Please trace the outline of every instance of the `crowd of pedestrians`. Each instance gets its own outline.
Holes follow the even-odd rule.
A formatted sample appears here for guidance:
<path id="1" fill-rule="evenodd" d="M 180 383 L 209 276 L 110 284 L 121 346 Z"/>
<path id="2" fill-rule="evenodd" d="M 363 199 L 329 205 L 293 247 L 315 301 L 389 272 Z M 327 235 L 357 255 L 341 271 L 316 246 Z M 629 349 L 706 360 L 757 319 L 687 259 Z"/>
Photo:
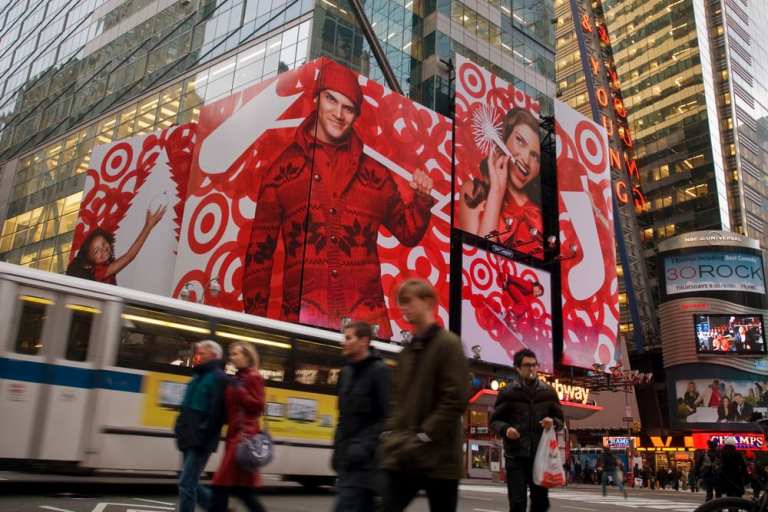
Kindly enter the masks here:
<path id="1" fill-rule="evenodd" d="M 420 491 L 425 491 L 431 511 L 448 512 L 457 510 L 459 480 L 464 476 L 462 419 L 467 408 L 470 391 L 469 365 L 459 338 L 436 323 L 437 294 L 428 282 L 414 279 L 404 282 L 396 296 L 403 318 L 413 326 L 413 337 L 401 352 L 396 370 L 391 370 L 370 346 L 373 333 L 370 324 L 355 321 L 344 328 L 343 354 L 347 362 L 340 374 L 337 387 L 339 416 L 333 444 L 332 466 L 338 475 L 335 512 L 404 511 Z M 198 505 L 209 512 L 228 511 L 230 495 L 239 498 L 251 512 L 265 510 L 258 497 L 259 471 L 241 466 L 237 451 L 243 440 L 258 434 L 265 403 L 264 382 L 259 372 L 259 356 L 252 344 L 237 342 L 229 346 L 229 362 L 237 369 L 233 377 L 225 374 L 222 348 L 212 340 L 196 343 L 194 376 L 188 384 L 175 428 L 177 444 L 183 458 L 179 481 L 179 512 L 193 512 Z M 547 489 L 533 483 L 533 459 L 544 429 L 562 429 L 564 418 L 556 392 L 537 378 L 538 360 L 532 351 L 525 349 L 515 354 L 516 375 L 498 396 L 489 427 L 504 439 L 508 494 L 511 511 L 526 511 L 529 488 L 533 512 L 545 512 L 549 507 Z M 201 475 L 212 453 L 216 451 L 224 423 L 228 425 L 223 457 L 209 487 L 200 484 Z"/>
<path id="2" fill-rule="evenodd" d="M 402 349 L 396 370 L 391 370 L 371 347 L 373 332 L 370 324 L 356 321 L 344 327 L 343 354 L 346 360 L 337 384 L 339 417 L 333 444 L 332 467 L 337 473 L 335 512 L 404 511 L 420 491 L 425 491 L 431 511 L 449 512 L 457 510 L 459 480 L 464 476 L 462 421 L 470 394 L 468 362 L 459 339 L 436 322 L 437 294 L 429 283 L 416 279 L 404 282 L 396 296 L 403 318 L 413 326 L 412 340 Z M 264 381 L 259 372 L 259 355 L 251 343 L 235 342 L 228 347 L 228 359 L 236 371 L 232 377 L 225 373 L 222 347 L 208 339 L 196 344 L 194 375 L 187 386 L 175 427 L 177 445 L 183 456 L 179 481 L 179 512 L 192 512 L 199 506 L 211 512 L 226 512 L 230 496 L 238 497 L 251 512 L 265 511 L 255 491 L 260 483 L 259 470 L 241 465 L 238 449 L 243 441 L 259 434 L 265 403 Z M 562 429 L 564 420 L 558 396 L 552 388 L 537 378 L 538 361 L 535 353 L 525 348 L 514 355 L 515 374 L 498 395 L 490 420 L 489 429 L 503 439 L 508 498 L 511 512 L 526 512 L 529 493 L 531 512 L 545 512 L 549 507 L 548 490 L 533 481 L 534 456 L 545 429 Z M 696 454 L 695 462 L 686 474 L 674 468 L 659 468 L 655 475 L 649 468 L 635 465 L 632 473 L 638 485 L 706 490 L 706 500 L 722 496 L 742 496 L 750 484 L 758 494 L 766 483 L 765 465 L 748 465 L 731 436 L 721 447 L 714 443 Z M 600 484 L 604 496 L 611 481 L 625 497 L 623 465 L 607 447 L 594 465 L 566 464 L 569 474 L 572 467 L 577 481 Z M 216 452 L 224 423 L 228 425 L 223 456 L 210 486 L 200 486 L 200 477 L 212 453 Z"/>

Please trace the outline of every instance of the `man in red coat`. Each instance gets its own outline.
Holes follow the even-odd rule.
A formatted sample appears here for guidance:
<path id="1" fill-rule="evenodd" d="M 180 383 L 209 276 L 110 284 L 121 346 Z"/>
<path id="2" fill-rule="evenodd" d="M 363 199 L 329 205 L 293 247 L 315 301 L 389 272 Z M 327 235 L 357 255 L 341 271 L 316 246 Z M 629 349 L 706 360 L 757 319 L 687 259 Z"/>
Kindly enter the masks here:
<path id="1" fill-rule="evenodd" d="M 281 319 L 338 329 L 342 318 L 349 317 L 379 326 L 379 335 L 387 339 L 392 334 L 384 300 L 377 247 L 378 232 L 382 223 L 404 246 L 415 246 L 420 242 L 428 226 L 434 201 L 430 196 L 432 181 L 425 172 L 417 169 L 410 184 L 413 197 L 404 200 L 389 170 L 363 153 L 363 142 L 352 127 L 360 113 L 363 97 L 356 75 L 343 66 L 330 61 L 323 65 L 316 87 L 316 111 L 307 118 L 297 130 L 295 138 L 263 176 L 246 256 L 243 289 L 246 313 L 266 316 L 274 251 L 281 233 L 285 249 Z"/>

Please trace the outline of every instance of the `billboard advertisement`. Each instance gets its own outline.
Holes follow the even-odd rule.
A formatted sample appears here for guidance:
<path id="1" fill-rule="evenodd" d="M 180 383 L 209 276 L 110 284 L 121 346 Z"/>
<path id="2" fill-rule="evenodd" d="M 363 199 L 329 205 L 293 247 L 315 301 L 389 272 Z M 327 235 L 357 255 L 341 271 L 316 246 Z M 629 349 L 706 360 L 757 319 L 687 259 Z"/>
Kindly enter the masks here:
<path id="1" fill-rule="evenodd" d="M 456 133 L 455 163 L 456 167 L 455 227 L 527 254 L 543 258 L 541 194 L 541 153 L 540 104 L 520 90 L 462 56 L 457 55 L 455 105 Z"/>
<path id="2" fill-rule="evenodd" d="M 667 256 L 663 257 L 664 265 L 665 289 L 667 295 L 690 293 L 730 291 L 765 294 L 765 276 L 761 255 L 742 252 L 734 249 L 725 251 L 705 251 Z"/>
<path id="3" fill-rule="evenodd" d="M 110 227 L 114 235 L 113 254 L 118 262 L 123 250 L 151 258 L 153 271 L 163 276 L 162 284 L 149 290 L 124 268 L 118 273 L 96 269 L 91 278 L 117 275 L 116 284 L 200 301 L 229 309 L 337 330 L 345 317 L 377 324 L 380 338 L 398 337 L 407 328 L 394 305 L 395 286 L 408 277 L 427 278 L 438 290 L 441 306 L 438 315 L 447 325 L 450 224 L 450 189 L 452 138 L 451 121 L 328 59 L 319 59 L 202 107 L 196 130 L 187 128 L 182 165 L 176 162 L 176 132 L 133 139 L 94 152 L 92 180 L 90 174 L 75 248 L 98 228 Z M 135 233 L 122 234 L 128 215 L 134 215 Z M 148 147 L 160 147 L 159 156 L 147 156 Z M 145 275 L 146 281 L 161 282 Z"/>
<path id="4" fill-rule="evenodd" d="M 591 369 L 594 364 L 604 364 L 606 370 L 618 362 L 617 339 L 619 311 L 612 195 L 607 136 L 604 128 L 563 103 L 555 101 L 559 225 L 561 250 L 561 275 L 563 338 L 563 364 Z"/>
<path id="5" fill-rule="evenodd" d="M 766 354 L 766 348 L 762 315 L 745 315 L 741 314 L 727 315 L 707 315 L 694 315 L 694 323 L 696 335 L 696 349 L 698 353 L 709 354 Z"/>
<path id="6" fill-rule="evenodd" d="M 537 353 L 540 371 L 552 373 L 553 367 L 551 289 L 551 279 L 549 273 L 482 249 L 463 244 L 462 251 L 461 335 L 468 357 L 491 363 L 512 366 L 514 353 L 526 347 Z"/>
<path id="7" fill-rule="evenodd" d="M 186 124 L 96 147 L 92 152 L 81 205 L 73 239 L 73 258 L 67 268 L 67 274 L 168 296 L 172 293 L 174 268 L 196 131 L 194 125 Z"/>
<path id="8" fill-rule="evenodd" d="M 719 379 L 707 379 L 679 380 L 675 381 L 676 410 L 676 417 L 680 423 L 747 423 L 751 421 L 753 413 L 757 412 L 768 415 L 768 383 L 751 380 Z"/>

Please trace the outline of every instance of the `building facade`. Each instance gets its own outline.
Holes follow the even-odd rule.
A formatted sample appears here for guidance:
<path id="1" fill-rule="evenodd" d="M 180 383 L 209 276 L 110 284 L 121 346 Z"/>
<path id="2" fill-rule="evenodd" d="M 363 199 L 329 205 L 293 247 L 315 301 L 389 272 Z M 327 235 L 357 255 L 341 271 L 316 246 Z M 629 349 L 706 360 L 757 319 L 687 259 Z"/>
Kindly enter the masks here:
<path id="1" fill-rule="evenodd" d="M 67 263 L 90 155 L 93 146 L 198 119 L 200 106 L 320 56 L 329 56 L 377 80 L 384 78 L 346 0 L 51 0 L 40 2 L 21 0 L 7 2 L 0 10 L 0 92 L 0 219 L 3 223 L 0 247 L 1 260 L 62 273 Z M 554 34 L 552 2 L 533 1 L 386 0 L 366 3 L 364 9 L 401 87 L 412 98 L 442 113 L 451 113 L 451 69 L 446 63 L 456 51 L 486 66 L 541 102 L 544 113 L 551 112 L 554 93 Z"/>

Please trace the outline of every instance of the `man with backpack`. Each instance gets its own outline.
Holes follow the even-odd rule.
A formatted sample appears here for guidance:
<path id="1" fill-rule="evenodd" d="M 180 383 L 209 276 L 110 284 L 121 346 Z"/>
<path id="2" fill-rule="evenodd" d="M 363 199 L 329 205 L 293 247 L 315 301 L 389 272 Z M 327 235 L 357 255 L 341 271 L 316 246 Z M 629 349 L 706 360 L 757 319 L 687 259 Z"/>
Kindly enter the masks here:
<path id="1" fill-rule="evenodd" d="M 713 499 L 713 494 L 720 498 L 721 492 L 717 487 L 717 483 L 719 471 L 719 467 L 721 463 L 720 456 L 717 449 L 717 442 L 711 439 L 708 443 L 708 449 L 698 460 L 695 467 L 695 472 L 697 476 L 701 481 L 703 486 L 706 491 L 706 496 L 705 501 L 709 501 Z"/>

